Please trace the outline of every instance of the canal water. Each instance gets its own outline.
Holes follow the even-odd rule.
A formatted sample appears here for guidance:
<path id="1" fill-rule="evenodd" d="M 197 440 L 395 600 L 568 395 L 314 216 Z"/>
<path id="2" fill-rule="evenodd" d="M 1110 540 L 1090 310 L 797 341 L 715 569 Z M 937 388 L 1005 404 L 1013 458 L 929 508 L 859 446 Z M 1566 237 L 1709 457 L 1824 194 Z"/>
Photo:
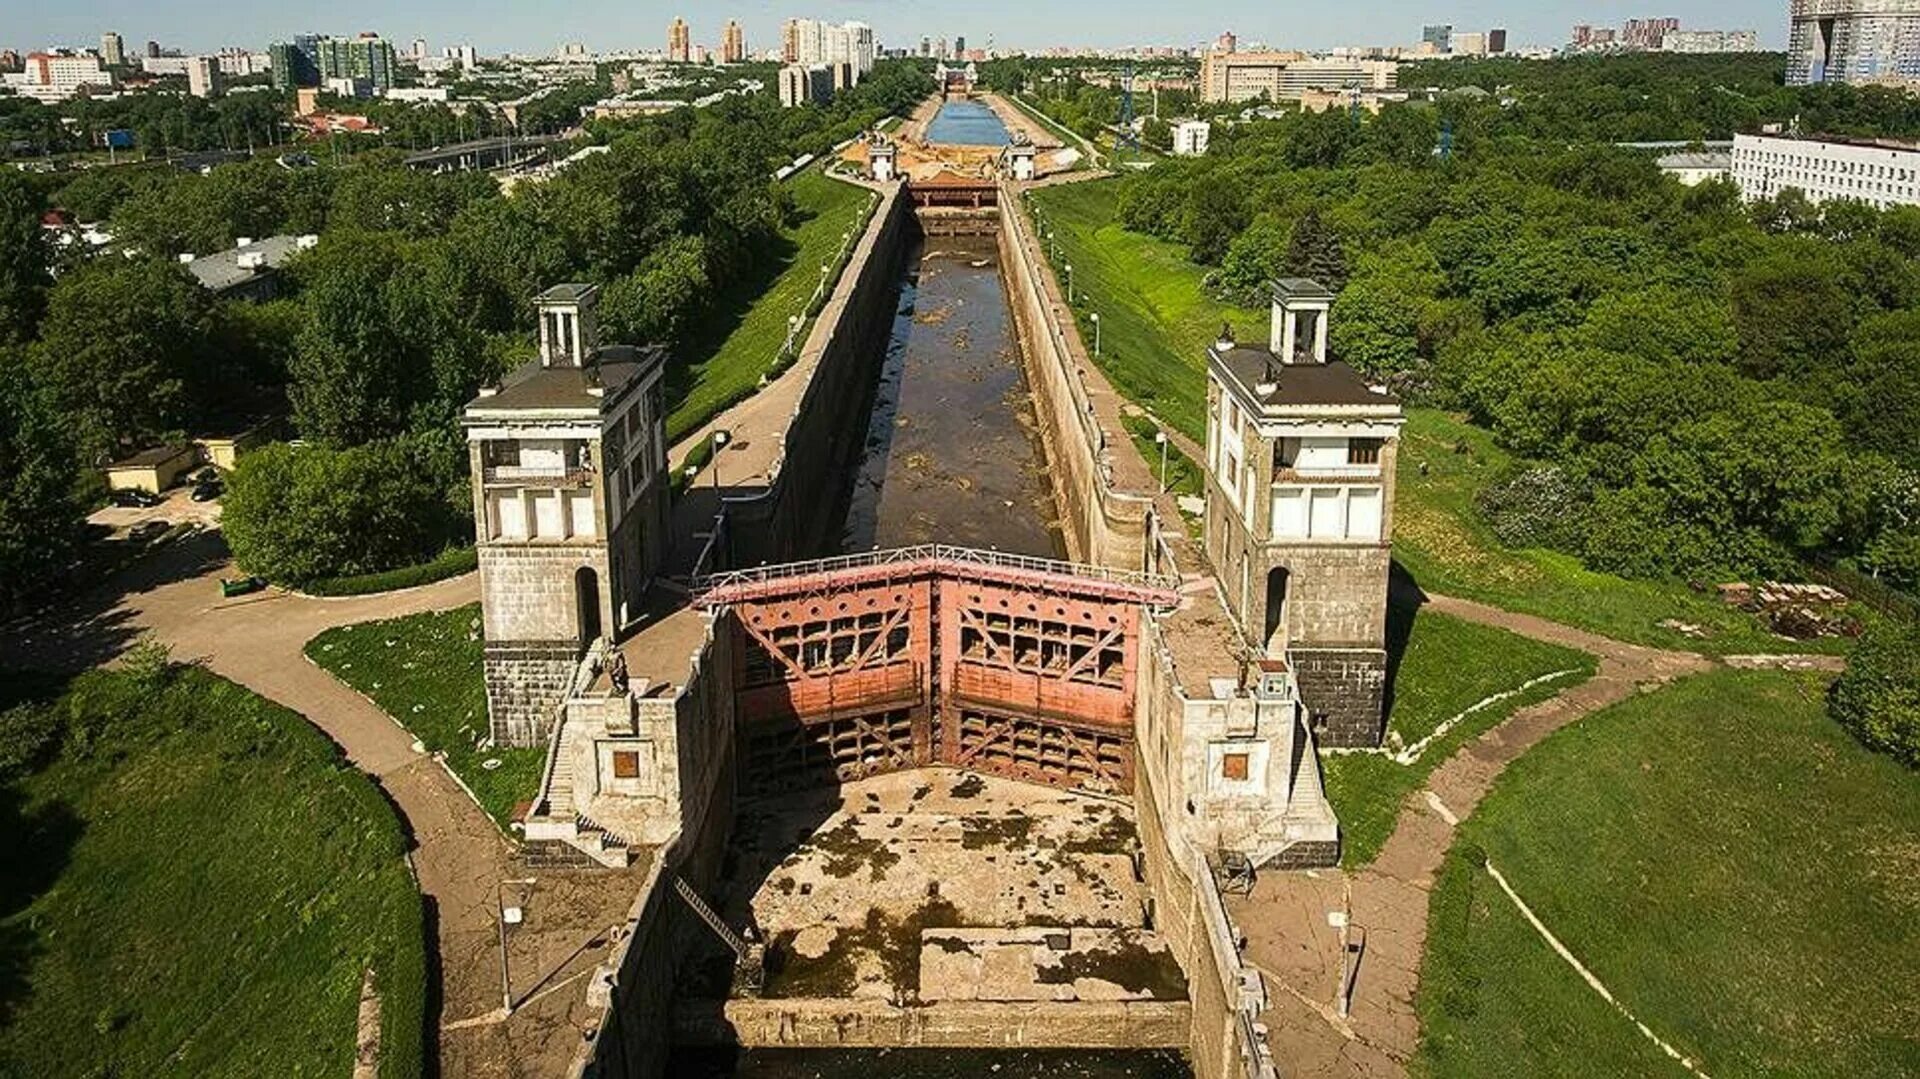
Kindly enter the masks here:
<path id="1" fill-rule="evenodd" d="M 986 104 L 969 100 L 955 100 L 944 103 L 928 126 L 925 136 L 927 142 L 974 146 L 1003 146 L 1010 142 L 1009 133 L 997 114 Z"/>
<path id="2" fill-rule="evenodd" d="M 854 475 L 841 540 L 844 553 L 938 542 L 1044 557 L 1063 557 L 1064 550 L 1018 342 L 1001 276 L 997 244 L 993 236 L 937 236 L 913 240 L 906 252 L 895 317 L 877 382 L 861 461 Z"/>

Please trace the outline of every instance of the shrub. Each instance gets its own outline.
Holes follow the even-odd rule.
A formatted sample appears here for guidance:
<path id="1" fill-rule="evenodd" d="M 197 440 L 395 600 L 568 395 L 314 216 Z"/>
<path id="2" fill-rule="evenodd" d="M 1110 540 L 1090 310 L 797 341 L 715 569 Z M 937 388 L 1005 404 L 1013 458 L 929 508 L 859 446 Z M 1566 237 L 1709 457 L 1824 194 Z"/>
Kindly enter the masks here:
<path id="1" fill-rule="evenodd" d="M 1580 544 L 1581 522 L 1589 497 L 1586 491 L 1559 466 L 1536 466 L 1483 488 L 1476 497 L 1476 506 L 1497 538 L 1509 548 L 1548 547 L 1577 550 Z"/>
<path id="2" fill-rule="evenodd" d="M 1833 683 L 1828 695 L 1828 714 L 1871 751 L 1888 754 L 1910 768 L 1920 768 L 1920 628 L 1888 621 L 1869 629 L 1852 653 L 1846 671 Z"/>
<path id="3" fill-rule="evenodd" d="M 477 550 L 470 546 L 448 548 L 430 561 L 391 570 L 354 576 L 323 578 L 307 583 L 303 590 L 312 595 L 337 597 L 375 594 L 426 585 L 470 572 L 477 568 Z"/>
<path id="4" fill-rule="evenodd" d="M 43 704 L 26 703 L 0 713 L 0 784 L 34 771 L 56 742 L 61 730 L 60 716 L 56 710 Z"/>

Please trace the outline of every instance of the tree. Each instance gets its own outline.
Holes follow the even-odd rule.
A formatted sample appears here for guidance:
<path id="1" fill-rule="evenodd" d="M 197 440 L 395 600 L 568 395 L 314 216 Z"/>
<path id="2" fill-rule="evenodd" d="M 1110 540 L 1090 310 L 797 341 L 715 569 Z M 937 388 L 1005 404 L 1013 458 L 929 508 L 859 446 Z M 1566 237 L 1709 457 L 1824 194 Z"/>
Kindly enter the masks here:
<path id="1" fill-rule="evenodd" d="M 20 172 L 9 170 L 0 173 L 0 344 L 31 340 L 44 308 L 45 294 L 50 282 L 49 265 L 50 254 L 40 224 L 41 202 Z"/>
<path id="2" fill-rule="evenodd" d="M 189 427 L 217 395 L 233 391 L 223 380 L 225 357 L 210 346 L 216 324 L 212 298 L 179 265 L 156 259 L 98 259 L 63 277 L 50 293 L 40 341 L 29 353 L 35 379 L 71 431 L 83 460 L 96 463 Z"/>
<path id="3" fill-rule="evenodd" d="M 0 602 L 14 602 L 50 572 L 63 565 L 79 541 L 84 512 L 76 493 L 80 487 L 68 427 L 59 421 L 29 384 L 18 357 L 0 349 L 0 475 L 6 478 L 0 485 Z"/>
<path id="4" fill-rule="evenodd" d="M 1741 346 L 1739 368 L 1754 377 L 1801 376 L 1818 369 L 1827 359 L 1842 355 L 1854 322 L 1854 299 L 1845 286 L 1842 272 L 1824 250 L 1807 247 L 1778 253 L 1751 266 L 1734 278 L 1731 291 L 1734 320 Z"/>
<path id="5" fill-rule="evenodd" d="M 1322 222 L 1317 209 L 1309 208 L 1296 222 L 1291 234 L 1285 264 L 1289 275 L 1313 279 L 1336 294 L 1346 285 L 1348 270 L 1338 236 Z"/>
<path id="6" fill-rule="evenodd" d="M 422 562 L 462 537 L 468 515 L 455 512 L 447 495 L 459 476 L 448 474 L 454 459 L 432 439 L 410 438 L 377 441 L 341 449 L 320 445 L 272 444 L 242 458 L 228 480 L 221 523 L 237 563 L 250 572 L 284 583 L 299 584 L 327 577 L 377 572 Z"/>
<path id="7" fill-rule="evenodd" d="M 1685 364 L 1722 363 L 1732 360 L 1738 353 L 1739 343 L 1727 305 L 1717 297 L 1695 290 L 1660 284 L 1630 291 L 1605 293 L 1589 307 L 1580 335 L 1593 347 L 1631 354 L 1667 367 Z"/>
<path id="8" fill-rule="evenodd" d="M 1185 236 L 1192 260 L 1203 265 L 1217 264 L 1222 259 L 1233 239 L 1246 227 L 1247 219 L 1239 194 L 1225 176 L 1215 174 L 1203 178 L 1190 192 L 1185 219 Z"/>
<path id="9" fill-rule="evenodd" d="M 1361 269 L 1341 291 L 1331 312 L 1330 345 L 1334 354 L 1369 376 L 1411 391 L 1414 372 L 1424 366 L 1422 324 L 1445 279 L 1431 253 L 1419 245 L 1400 244 L 1362 260 Z"/>
<path id="10" fill-rule="evenodd" d="M 406 428 L 409 408 L 427 380 L 428 361 L 414 351 L 416 326 L 395 318 L 395 294 L 405 289 L 406 261 L 400 244 L 379 233 L 333 233 L 302 259 L 298 274 L 308 315 L 291 357 L 289 390 L 295 426 L 305 438 L 344 446 L 399 433 Z"/>
<path id="11" fill-rule="evenodd" d="M 1871 751 L 1888 754 L 1910 768 L 1920 768 L 1920 628 L 1890 620 L 1870 627 L 1853 650 L 1846 669 L 1832 685 L 1828 694 L 1828 714 Z"/>
<path id="12" fill-rule="evenodd" d="M 1845 369 L 1846 377 L 1833 389 L 1837 408 L 1858 443 L 1881 451 L 1914 467 L 1920 467 L 1920 310 L 1908 310 L 1877 315 L 1860 322 L 1851 339 L 1851 361 Z"/>

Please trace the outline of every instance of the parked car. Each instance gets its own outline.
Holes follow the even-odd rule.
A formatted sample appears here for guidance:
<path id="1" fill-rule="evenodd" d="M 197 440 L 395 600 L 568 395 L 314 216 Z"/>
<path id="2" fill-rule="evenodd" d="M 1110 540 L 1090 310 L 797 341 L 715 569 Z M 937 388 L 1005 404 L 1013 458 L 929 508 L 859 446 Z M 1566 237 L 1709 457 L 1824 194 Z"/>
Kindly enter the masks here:
<path id="1" fill-rule="evenodd" d="M 193 501 L 202 502 L 209 501 L 220 497 L 223 492 L 223 483 L 217 474 L 211 475 L 203 474 L 194 484 L 190 496 Z"/>
<path id="2" fill-rule="evenodd" d="M 139 545 L 149 543 L 165 534 L 171 526 L 167 522 L 158 520 L 149 520 L 135 525 L 129 531 L 128 540 Z"/>
<path id="3" fill-rule="evenodd" d="M 122 488 L 110 491 L 110 501 L 117 506 L 129 508 L 149 508 L 159 505 L 163 500 L 159 495 L 137 488 Z"/>

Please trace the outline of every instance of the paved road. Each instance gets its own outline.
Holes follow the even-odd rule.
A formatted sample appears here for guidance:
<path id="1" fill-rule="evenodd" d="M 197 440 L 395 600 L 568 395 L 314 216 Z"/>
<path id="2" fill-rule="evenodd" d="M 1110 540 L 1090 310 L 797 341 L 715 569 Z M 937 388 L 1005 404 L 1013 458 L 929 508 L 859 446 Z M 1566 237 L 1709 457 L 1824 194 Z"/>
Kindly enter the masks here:
<path id="1" fill-rule="evenodd" d="M 439 933 L 440 1015 L 452 1023 L 500 1007 L 495 905 L 498 883 L 528 874 L 515 869 L 514 847 L 432 759 L 413 750 L 413 739 L 376 706 L 304 659 L 303 644 L 329 627 L 473 603 L 479 594 L 474 574 L 401 593 L 333 600 L 304 597 L 276 591 L 224 601 L 216 580 L 232 570 L 217 531 L 178 542 L 117 576 L 94 592 L 63 602 L 50 611 L 0 627 L 0 654 L 8 666 L 74 671 L 109 661 L 145 633 L 169 646 L 175 660 L 196 662 L 302 714 L 341 745 L 351 762 L 373 776 L 397 807 L 416 844 L 412 859 Z M 560 993 L 508 1023 L 475 1024 L 442 1036 L 440 1070 L 447 1075 L 524 1073 L 535 1060 L 556 1072 L 579 1043 L 572 1000 Z M 583 926 L 609 926 L 625 901 L 618 891 L 621 875 L 575 880 L 551 873 L 546 908 L 588 908 L 570 924 L 556 925 L 553 940 L 524 939 L 529 974 L 579 945 Z"/>
<path id="2" fill-rule="evenodd" d="M 1230 901 L 1230 914 L 1248 937 L 1247 959 L 1267 975 L 1271 990 L 1270 1043 L 1290 1075 L 1308 1078 L 1400 1075 L 1417 1048 L 1420 1030 L 1414 1002 L 1425 941 L 1430 890 L 1459 823 L 1472 813 L 1504 767 L 1556 730 L 1644 690 L 1708 669 L 1713 661 L 1701 656 L 1631 645 L 1539 618 L 1450 597 L 1427 595 L 1427 609 L 1589 652 L 1599 660 L 1597 675 L 1543 702 L 1521 709 L 1444 761 L 1403 805 L 1393 834 L 1372 864 L 1355 872 L 1273 873 L 1262 876 L 1252 897 Z M 1340 971 L 1340 940 L 1325 918 L 1350 900 L 1353 922 L 1367 928 L 1366 950 L 1348 1020 L 1336 1018 L 1331 1006 Z"/>

